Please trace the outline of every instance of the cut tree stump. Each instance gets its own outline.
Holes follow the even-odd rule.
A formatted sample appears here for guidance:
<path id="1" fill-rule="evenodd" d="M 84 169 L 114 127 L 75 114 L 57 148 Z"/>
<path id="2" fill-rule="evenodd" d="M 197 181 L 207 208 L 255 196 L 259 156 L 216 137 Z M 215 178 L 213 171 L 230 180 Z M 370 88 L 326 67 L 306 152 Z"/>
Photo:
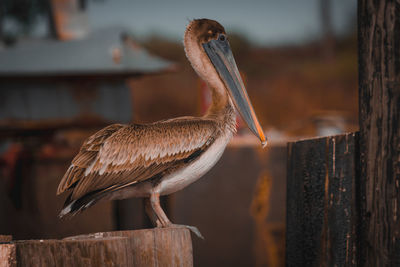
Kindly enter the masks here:
<path id="1" fill-rule="evenodd" d="M 0 244 L 0 253 L 4 245 L 11 245 L 15 246 L 16 256 L 16 264 L 4 266 L 82 266 L 86 267 L 95 266 L 193 266 L 192 248 L 192 244 L 189 230 L 182 228 L 158 228 L 150 229 L 127 231 L 106 232 L 69 237 L 62 240 L 32 240 L 16 241 L 5 244 Z"/>

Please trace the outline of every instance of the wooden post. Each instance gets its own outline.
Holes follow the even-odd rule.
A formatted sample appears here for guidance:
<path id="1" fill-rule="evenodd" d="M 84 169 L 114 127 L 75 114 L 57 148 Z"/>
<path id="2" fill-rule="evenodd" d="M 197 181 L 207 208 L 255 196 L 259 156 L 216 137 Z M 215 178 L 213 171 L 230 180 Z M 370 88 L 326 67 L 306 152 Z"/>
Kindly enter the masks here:
<path id="1" fill-rule="evenodd" d="M 287 202 L 286 262 L 286 266 L 356 266 L 356 238 L 357 212 L 355 204 L 355 181 L 357 160 L 355 156 L 357 148 L 357 137 L 355 133 L 301 141 L 288 144 Z"/>
<path id="2" fill-rule="evenodd" d="M 69 237 L 62 240 L 36 240 L 16 241 L 12 243 L 16 249 L 16 265 L 21 266 L 131 266 L 193 266 L 192 247 L 190 233 L 188 229 L 180 228 L 162 228 L 160 229 L 149 229 L 130 231 L 125 231 L 107 232 Z M 0 243 L 0 253 L 3 245 Z"/>
<path id="3" fill-rule="evenodd" d="M 16 267 L 16 252 L 15 245 L 11 243 L 12 239 L 12 236 L 8 235 L 0 235 L 0 267 Z"/>
<path id="4" fill-rule="evenodd" d="M 338 136 L 321 139 L 317 139 L 289 144 L 287 192 L 288 201 L 287 224 L 287 266 L 400 266 L 400 222 L 399 218 L 400 198 L 400 2 L 392 0 L 358 0 L 359 78 L 360 133 L 350 142 L 346 141 L 346 153 L 343 153 L 343 145 Z M 330 144 L 323 151 L 323 140 L 335 140 L 335 153 L 331 153 Z M 331 182 L 336 180 L 345 187 L 335 187 Z M 336 174 L 331 176 L 332 165 Z M 342 163 L 336 162 L 341 157 Z"/>
<path id="5" fill-rule="evenodd" d="M 359 100 L 361 173 L 360 180 L 361 212 L 362 232 L 360 238 L 360 266 L 400 266 L 400 138 L 400 2 L 392 0 L 358 0 L 358 6 L 359 69 Z"/>

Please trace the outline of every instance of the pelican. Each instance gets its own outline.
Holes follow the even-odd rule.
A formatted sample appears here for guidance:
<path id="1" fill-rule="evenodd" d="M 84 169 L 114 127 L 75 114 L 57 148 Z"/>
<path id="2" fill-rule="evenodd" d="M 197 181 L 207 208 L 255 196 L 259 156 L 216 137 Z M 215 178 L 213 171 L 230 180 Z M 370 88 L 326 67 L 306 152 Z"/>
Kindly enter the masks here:
<path id="1" fill-rule="evenodd" d="M 236 119 L 235 106 L 251 131 L 260 139 L 262 147 L 266 146 L 267 141 L 248 96 L 234 59 L 224 28 L 217 21 L 206 19 L 196 19 L 189 22 L 184 35 L 184 46 L 186 55 L 192 66 L 199 76 L 207 82 L 212 92 L 212 103 L 203 117 L 181 117 L 147 124 L 111 125 L 95 133 L 85 141 L 63 177 L 58 187 L 57 194 L 70 191 L 59 217 L 73 215 L 95 204 L 100 200 L 112 200 L 136 197 L 145 198 L 145 210 L 155 227 L 169 227 L 174 226 L 161 208 L 159 197 L 173 193 L 182 189 L 200 178 L 218 161 L 236 130 Z M 201 237 L 196 227 L 181 225 L 188 228 Z"/>

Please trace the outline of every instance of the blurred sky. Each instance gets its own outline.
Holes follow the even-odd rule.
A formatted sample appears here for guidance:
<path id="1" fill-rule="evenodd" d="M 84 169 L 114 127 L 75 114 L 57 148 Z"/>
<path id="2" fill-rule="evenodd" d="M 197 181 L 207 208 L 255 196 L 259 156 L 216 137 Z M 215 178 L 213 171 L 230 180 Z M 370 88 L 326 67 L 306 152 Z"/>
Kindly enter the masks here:
<path id="1" fill-rule="evenodd" d="M 191 18 L 208 18 L 218 20 L 228 31 L 236 31 L 243 34 L 256 44 L 263 45 L 279 45 L 293 43 L 303 43 L 319 37 L 321 33 L 320 0 L 256 0 L 252 1 L 238 0 L 168 0 L 105 0 L 101 1 L 91 1 L 88 8 L 89 23 L 92 30 L 106 27 L 112 25 L 128 26 L 138 38 L 143 38 L 152 34 L 157 34 L 175 41 L 181 40 L 186 25 Z M 341 35 L 355 29 L 356 10 L 357 0 L 331 0 L 332 21 L 335 33 Z"/>

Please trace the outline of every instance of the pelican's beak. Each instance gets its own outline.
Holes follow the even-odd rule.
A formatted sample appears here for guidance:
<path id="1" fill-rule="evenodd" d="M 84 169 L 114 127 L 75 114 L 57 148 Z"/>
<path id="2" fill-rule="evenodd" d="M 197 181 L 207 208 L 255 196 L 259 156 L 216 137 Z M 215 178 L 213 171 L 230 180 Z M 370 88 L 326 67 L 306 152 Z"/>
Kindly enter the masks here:
<path id="1" fill-rule="evenodd" d="M 203 47 L 208 56 L 228 90 L 229 94 L 233 100 L 236 107 L 252 132 L 259 138 L 263 147 L 267 146 L 267 140 L 257 118 L 249 98 L 235 62 L 229 43 L 225 37 L 222 41 L 220 38 L 217 40 L 212 40 L 206 43 L 203 43 Z"/>

